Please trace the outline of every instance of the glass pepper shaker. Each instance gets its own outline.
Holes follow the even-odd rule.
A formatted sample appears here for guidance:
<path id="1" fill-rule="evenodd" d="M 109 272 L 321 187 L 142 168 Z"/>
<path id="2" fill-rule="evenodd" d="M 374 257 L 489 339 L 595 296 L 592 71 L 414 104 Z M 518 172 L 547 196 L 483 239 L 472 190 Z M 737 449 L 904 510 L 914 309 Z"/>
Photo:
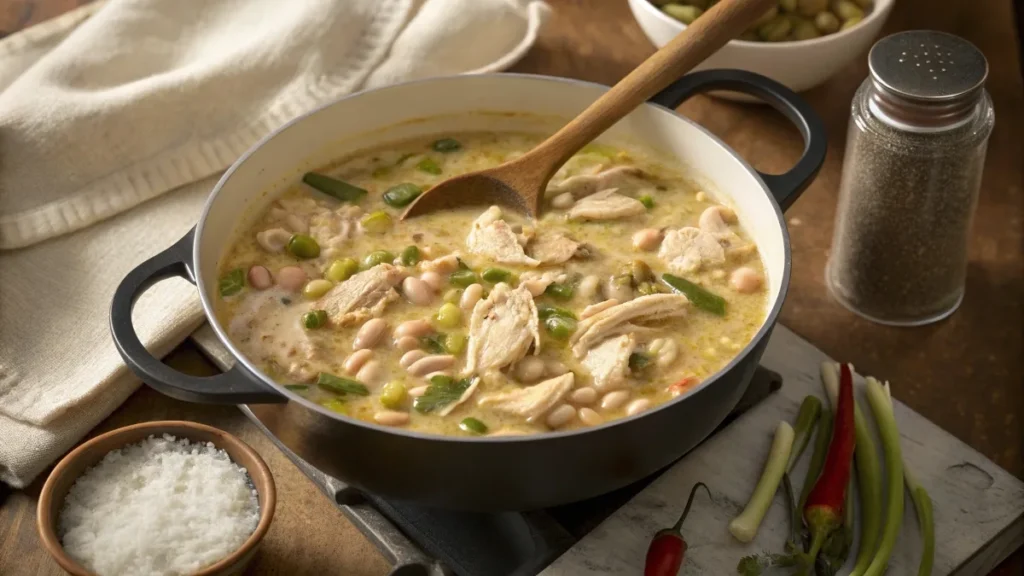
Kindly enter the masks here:
<path id="1" fill-rule="evenodd" d="M 935 322 L 955 312 L 963 297 L 968 256 L 967 245 L 983 169 L 987 142 L 994 123 L 994 112 L 984 84 L 989 69 L 984 55 L 972 44 L 954 35 L 933 31 L 907 31 L 878 40 L 869 53 L 870 74 L 853 98 L 832 247 L 826 271 L 826 283 L 833 297 L 854 312 L 878 323 L 909 326 Z"/>

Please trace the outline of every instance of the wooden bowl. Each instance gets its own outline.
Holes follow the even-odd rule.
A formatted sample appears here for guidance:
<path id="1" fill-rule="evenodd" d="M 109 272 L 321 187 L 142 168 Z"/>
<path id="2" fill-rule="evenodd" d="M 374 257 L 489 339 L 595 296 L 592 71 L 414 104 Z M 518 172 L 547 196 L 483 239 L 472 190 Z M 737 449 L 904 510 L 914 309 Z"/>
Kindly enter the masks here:
<path id="1" fill-rule="evenodd" d="M 276 488 L 270 471 L 263 459 L 249 446 L 236 437 L 213 427 L 186 421 L 154 421 L 123 427 L 98 436 L 79 446 L 63 458 L 50 474 L 41 491 L 37 509 L 37 527 L 44 546 L 57 562 L 66 572 L 75 576 L 96 576 L 65 553 L 56 532 L 56 525 L 66 496 L 74 482 L 89 468 L 99 462 L 108 452 L 138 442 L 152 435 L 159 436 L 165 434 L 200 442 L 209 442 L 228 453 L 232 461 L 246 469 L 257 492 L 260 509 L 260 519 L 255 530 L 239 549 L 216 563 L 206 567 L 190 576 L 224 576 L 241 574 L 251 559 L 270 526 L 276 505 Z"/>

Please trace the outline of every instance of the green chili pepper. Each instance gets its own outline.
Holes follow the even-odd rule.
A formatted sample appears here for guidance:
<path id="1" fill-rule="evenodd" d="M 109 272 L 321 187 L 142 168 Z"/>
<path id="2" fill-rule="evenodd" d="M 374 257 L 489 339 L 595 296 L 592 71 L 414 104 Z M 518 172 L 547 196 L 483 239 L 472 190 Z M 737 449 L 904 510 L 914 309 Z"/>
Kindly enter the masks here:
<path id="1" fill-rule="evenodd" d="M 402 250 L 400 256 L 401 262 L 406 266 L 413 266 L 420 261 L 420 252 L 417 246 L 411 245 Z"/>
<path id="2" fill-rule="evenodd" d="M 293 384 L 289 384 L 285 385 L 286 389 L 297 392 L 304 392 L 308 390 L 309 386 L 305 385 Z"/>
<path id="3" fill-rule="evenodd" d="M 327 391 L 342 395 L 351 394 L 362 396 L 369 396 L 369 389 L 363 384 L 355 380 L 336 376 L 325 372 L 320 372 L 316 383 L 317 386 Z"/>
<path id="4" fill-rule="evenodd" d="M 640 372 L 649 366 L 651 362 L 651 358 L 643 353 L 635 352 L 630 354 L 628 361 L 629 368 L 635 372 Z"/>
<path id="5" fill-rule="evenodd" d="M 363 228 L 369 232 L 379 234 L 387 231 L 392 226 L 392 219 L 385 211 L 375 211 L 364 216 L 360 221 Z"/>
<path id="6" fill-rule="evenodd" d="M 434 142 L 431 147 L 436 151 L 446 153 L 453 152 L 461 149 L 462 147 L 460 142 L 451 138 L 443 138 Z"/>
<path id="7" fill-rule="evenodd" d="M 477 274 L 471 270 L 463 270 L 459 269 L 452 273 L 449 277 L 449 282 L 456 286 L 465 287 L 479 282 Z"/>
<path id="8" fill-rule="evenodd" d="M 649 210 L 655 208 L 655 202 L 652 196 L 645 194 L 646 195 L 642 195 L 637 199 Z"/>
<path id="9" fill-rule="evenodd" d="M 432 159 L 428 157 L 420 161 L 417 165 L 417 169 L 424 172 L 431 174 L 438 175 L 442 173 L 441 167 Z"/>
<path id="10" fill-rule="evenodd" d="M 245 287 L 245 271 L 239 267 L 228 272 L 218 280 L 218 286 L 219 293 L 221 297 L 225 297 L 230 296 L 239 292 Z"/>
<path id="11" fill-rule="evenodd" d="M 559 316 L 551 316 L 544 321 L 544 325 L 549 335 L 557 340 L 563 341 L 568 340 L 576 328 L 576 321 L 570 318 Z"/>
<path id="12" fill-rule="evenodd" d="M 541 320 L 545 320 L 551 317 L 561 317 L 573 320 L 577 320 L 577 315 L 570 310 L 546 304 L 540 304 L 538 307 L 538 315 Z"/>
<path id="13" fill-rule="evenodd" d="M 545 294 L 559 300 L 569 300 L 573 297 L 574 289 L 570 284 L 551 283 L 545 290 Z"/>
<path id="14" fill-rule="evenodd" d="M 421 188 L 415 184 L 411 183 L 402 183 L 388 189 L 383 195 L 383 201 L 390 206 L 398 208 L 403 207 L 409 204 L 419 196 L 422 192 Z"/>
<path id="15" fill-rule="evenodd" d="M 344 202 L 357 203 L 367 194 L 366 190 L 331 177 L 313 172 L 308 172 L 303 177 L 303 182 L 317 190 Z"/>
<path id="16" fill-rule="evenodd" d="M 502 282 L 507 282 L 511 279 L 512 275 L 510 271 L 500 268 L 490 267 L 485 269 L 484 269 L 481 276 L 486 281 L 495 284 Z"/>
<path id="17" fill-rule="evenodd" d="M 310 330 L 319 328 L 326 324 L 328 319 L 326 311 L 321 309 L 312 310 L 302 315 L 302 322 L 304 327 Z"/>
<path id="18" fill-rule="evenodd" d="M 370 253 L 362 259 L 361 265 L 364 270 L 371 268 L 379 264 L 393 262 L 394 258 L 393 254 L 387 251 L 382 250 L 378 250 Z"/>
<path id="19" fill-rule="evenodd" d="M 724 316 L 726 312 L 726 301 L 721 297 L 685 279 L 668 274 L 663 274 L 662 279 L 668 286 L 684 295 L 698 308 L 720 316 Z"/>
<path id="20" fill-rule="evenodd" d="M 341 282 L 347 279 L 357 272 L 359 268 L 359 264 L 354 260 L 350 258 L 343 258 L 345 259 L 336 260 L 332 262 L 325 272 L 325 278 L 336 283 Z"/>
<path id="21" fill-rule="evenodd" d="M 482 435 L 487 433 L 488 427 L 481 421 L 472 417 L 468 417 L 460 421 L 459 428 L 464 431 L 470 433 Z"/>

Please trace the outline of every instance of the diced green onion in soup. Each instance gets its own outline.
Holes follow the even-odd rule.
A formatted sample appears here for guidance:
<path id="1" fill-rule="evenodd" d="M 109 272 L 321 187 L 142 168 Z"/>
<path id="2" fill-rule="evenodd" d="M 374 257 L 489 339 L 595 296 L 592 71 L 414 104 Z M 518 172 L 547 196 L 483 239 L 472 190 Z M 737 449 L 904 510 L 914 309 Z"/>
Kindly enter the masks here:
<path id="1" fill-rule="evenodd" d="M 313 172 L 308 172 L 303 177 L 303 182 L 317 190 L 344 202 L 357 203 L 367 195 L 367 191 L 364 189 L 325 175 Z"/>
<path id="2" fill-rule="evenodd" d="M 437 140 L 432 144 L 431 148 L 436 151 L 446 153 L 460 150 L 462 146 L 460 142 L 451 138 L 444 138 Z"/>
<path id="3" fill-rule="evenodd" d="M 441 168 L 432 158 L 425 158 L 417 164 L 417 167 L 420 171 L 435 175 L 439 175 L 443 172 Z"/>

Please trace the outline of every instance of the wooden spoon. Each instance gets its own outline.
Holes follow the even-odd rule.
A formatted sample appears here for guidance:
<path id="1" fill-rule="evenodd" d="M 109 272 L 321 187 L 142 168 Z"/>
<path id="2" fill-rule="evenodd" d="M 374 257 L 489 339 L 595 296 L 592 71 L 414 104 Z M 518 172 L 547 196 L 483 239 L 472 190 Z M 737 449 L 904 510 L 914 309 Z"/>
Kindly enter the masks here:
<path id="1" fill-rule="evenodd" d="M 569 158 L 635 108 L 679 78 L 748 28 L 776 4 L 778 0 L 722 0 L 690 25 L 670 42 L 651 56 L 556 133 L 522 156 L 495 167 L 450 178 L 426 191 L 410 204 L 402 215 L 403 219 L 433 211 L 482 204 L 501 204 L 537 218 L 548 181 Z"/>

